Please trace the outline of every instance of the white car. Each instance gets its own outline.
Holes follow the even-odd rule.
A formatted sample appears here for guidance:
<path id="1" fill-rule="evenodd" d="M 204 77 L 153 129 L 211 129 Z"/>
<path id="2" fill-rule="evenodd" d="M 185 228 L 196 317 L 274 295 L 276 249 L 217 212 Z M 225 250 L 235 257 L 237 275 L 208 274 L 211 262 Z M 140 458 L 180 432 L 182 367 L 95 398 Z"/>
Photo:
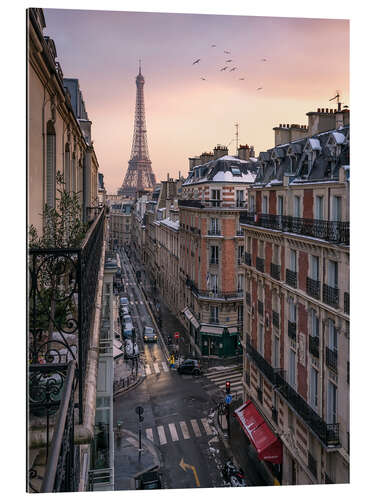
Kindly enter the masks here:
<path id="1" fill-rule="evenodd" d="M 137 344 L 135 342 L 134 345 L 134 350 L 133 347 L 133 343 L 131 339 L 127 339 L 125 343 L 125 352 L 128 358 L 129 357 L 130 358 L 139 354 L 139 349 Z"/>

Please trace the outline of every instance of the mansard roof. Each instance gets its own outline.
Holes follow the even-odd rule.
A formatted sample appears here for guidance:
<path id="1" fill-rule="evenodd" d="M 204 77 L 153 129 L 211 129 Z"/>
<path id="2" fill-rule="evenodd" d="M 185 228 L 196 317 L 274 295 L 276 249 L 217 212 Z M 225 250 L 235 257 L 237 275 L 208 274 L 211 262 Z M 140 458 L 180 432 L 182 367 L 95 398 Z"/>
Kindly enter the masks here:
<path id="1" fill-rule="evenodd" d="M 349 165 L 349 125 L 339 129 L 321 133 L 311 137 L 307 137 L 285 144 L 277 146 L 259 154 L 260 167 L 253 187 L 263 187 L 282 183 L 284 174 L 289 174 L 289 183 L 294 183 L 326 181 L 338 180 L 339 170 L 341 166 Z"/>

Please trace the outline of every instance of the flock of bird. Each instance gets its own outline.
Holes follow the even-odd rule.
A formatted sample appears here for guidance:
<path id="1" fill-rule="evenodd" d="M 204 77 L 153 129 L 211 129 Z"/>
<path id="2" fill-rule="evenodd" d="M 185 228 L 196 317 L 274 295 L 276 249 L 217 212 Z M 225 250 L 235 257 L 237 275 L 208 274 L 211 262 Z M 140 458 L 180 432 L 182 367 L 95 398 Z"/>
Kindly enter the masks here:
<path id="1" fill-rule="evenodd" d="M 223 72 L 229 69 L 228 73 L 238 70 L 238 66 L 229 67 L 233 65 L 228 65 L 229 63 L 233 63 L 233 59 L 226 59 L 225 61 L 225 65 L 219 69 L 218 70 L 218 71 Z M 202 59 L 198 58 L 198 59 L 194 60 L 192 64 L 192 65 L 196 65 L 200 63 Z M 224 54 L 228 55 L 232 55 L 230 50 L 223 50 Z M 260 59 L 261 62 L 267 62 L 268 59 L 264 57 L 264 58 Z M 263 90 L 263 87 L 258 87 L 255 91 L 259 91 Z M 205 77 L 201 76 L 200 79 L 205 81 L 208 79 Z M 237 79 L 241 81 L 245 80 L 244 76 Z M 212 43 L 211 48 L 215 48 L 217 47 L 214 43 L 213 45 Z"/>

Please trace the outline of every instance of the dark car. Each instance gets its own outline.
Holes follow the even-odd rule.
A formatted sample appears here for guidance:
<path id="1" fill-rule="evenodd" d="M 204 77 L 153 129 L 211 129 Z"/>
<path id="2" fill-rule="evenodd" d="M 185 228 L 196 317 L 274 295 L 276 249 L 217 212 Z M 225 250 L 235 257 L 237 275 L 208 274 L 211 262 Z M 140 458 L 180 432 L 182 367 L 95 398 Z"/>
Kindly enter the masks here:
<path id="1" fill-rule="evenodd" d="M 144 326 L 144 335 L 143 333 L 144 342 L 157 342 L 157 336 L 153 328 L 151 327 L 146 326 L 145 328 Z"/>
<path id="2" fill-rule="evenodd" d="M 178 373 L 185 374 L 199 375 L 201 374 L 201 370 L 199 361 L 192 359 L 186 359 L 179 365 L 178 369 Z"/>
<path id="3" fill-rule="evenodd" d="M 162 489 L 162 486 L 159 472 L 157 471 L 151 471 L 143 474 L 136 479 L 136 489 L 139 490 Z"/>

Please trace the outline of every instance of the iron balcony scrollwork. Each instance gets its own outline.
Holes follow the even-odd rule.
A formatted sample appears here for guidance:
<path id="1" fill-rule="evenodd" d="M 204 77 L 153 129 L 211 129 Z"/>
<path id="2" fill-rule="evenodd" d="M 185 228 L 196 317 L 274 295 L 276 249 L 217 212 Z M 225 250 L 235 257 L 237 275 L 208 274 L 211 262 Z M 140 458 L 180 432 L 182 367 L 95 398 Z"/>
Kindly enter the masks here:
<path id="1" fill-rule="evenodd" d="M 313 279 L 307 276 L 306 279 L 306 290 L 308 295 L 317 299 L 320 299 L 320 289 L 321 291 L 320 285 L 320 281 L 316 280 Z"/>
<path id="2" fill-rule="evenodd" d="M 288 321 L 288 335 L 292 340 L 296 341 L 296 322 Z"/>
<path id="3" fill-rule="evenodd" d="M 335 287 L 330 286 L 324 283 L 323 286 L 323 300 L 326 304 L 336 308 L 340 307 L 339 306 L 339 289 Z"/>
<path id="4" fill-rule="evenodd" d="M 320 337 L 316 336 L 309 335 L 309 352 L 315 356 L 315 357 L 319 357 L 319 338 Z"/>
<path id="5" fill-rule="evenodd" d="M 276 264 L 275 264 L 271 262 L 270 269 L 270 273 L 271 277 L 277 280 L 280 280 L 280 265 Z"/>
<path id="6" fill-rule="evenodd" d="M 286 269 L 286 283 L 294 288 L 297 288 L 297 272 L 294 271 L 289 269 Z"/>
<path id="7" fill-rule="evenodd" d="M 264 273 L 264 259 L 259 257 L 256 257 L 256 269 L 260 272 Z"/>

